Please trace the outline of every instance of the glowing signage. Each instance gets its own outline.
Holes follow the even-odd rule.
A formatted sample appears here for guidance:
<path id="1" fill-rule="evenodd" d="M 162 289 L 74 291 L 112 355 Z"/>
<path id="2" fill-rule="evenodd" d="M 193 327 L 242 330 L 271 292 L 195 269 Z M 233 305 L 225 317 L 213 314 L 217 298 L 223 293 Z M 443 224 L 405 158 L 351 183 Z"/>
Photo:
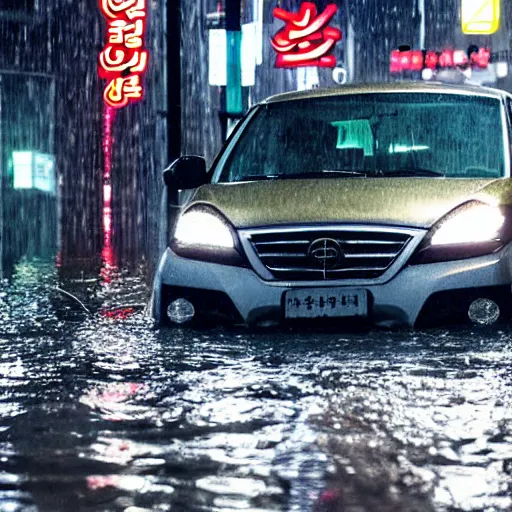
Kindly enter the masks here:
<path id="1" fill-rule="evenodd" d="M 103 265 L 101 273 L 103 280 L 108 284 L 111 279 L 111 269 L 115 266 L 112 242 L 112 236 L 113 232 L 112 225 L 112 189 L 111 182 L 112 160 L 113 138 L 113 125 L 116 113 L 116 109 L 105 102 L 104 106 L 103 123 L 103 142 L 102 146 L 104 159 L 103 180 L 103 212 L 102 216 L 103 226 L 103 238 L 102 261 Z"/>
<path id="2" fill-rule="evenodd" d="M 143 76 L 148 64 L 149 53 L 144 46 L 144 39 L 147 19 L 146 0 L 100 0 L 100 8 L 108 23 L 107 28 L 107 42 L 99 57 L 98 67 L 100 77 L 108 81 L 104 91 L 104 100 L 110 107 L 117 108 L 125 107 L 128 103 L 139 101 L 143 98 Z"/>
<path id="3" fill-rule="evenodd" d="M 340 30 L 327 26 L 338 10 L 336 4 L 329 4 L 322 13 L 318 14 L 316 5 L 311 2 L 303 2 L 298 13 L 290 12 L 276 6 L 273 12 L 275 18 L 285 21 L 285 26 L 271 38 L 271 44 L 277 54 L 275 64 L 276 68 L 290 68 L 304 66 L 327 67 L 336 67 L 336 57 L 330 54 L 334 48 L 337 41 L 341 40 L 342 36 Z"/>
<path id="4" fill-rule="evenodd" d="M 391 53 L 390 64 L 390 73 L 400 73 L 404 71 L 413 71 L 420 72 L 424 69 L 434 70 L 469 66 L 473 68 L 477 68 L 484 69 L 488 67 L 491 57 L 491 53 L 490 49 L 486 48 L 471 47 L 467 52 L 463 50 L 444 50 L 440 52 L 417 50 L 404 50 L 406 51 L 395 50 Z"/>
<path id="5" fill-rule="evenodd" d="M 500 21 L 500 0 L 461 0 L 461 20 L 462 32 L 465 34 L 493 34 L 498 30 Z"/>
<path id="6" fill-rule="evenodd" d="M 29 151 L 14 151 L 12 155 L 13 185 L 14 189 L 35 189 L 55 195 L 57 190 L 55 166 L 55 157 L 52 155 Z"/>

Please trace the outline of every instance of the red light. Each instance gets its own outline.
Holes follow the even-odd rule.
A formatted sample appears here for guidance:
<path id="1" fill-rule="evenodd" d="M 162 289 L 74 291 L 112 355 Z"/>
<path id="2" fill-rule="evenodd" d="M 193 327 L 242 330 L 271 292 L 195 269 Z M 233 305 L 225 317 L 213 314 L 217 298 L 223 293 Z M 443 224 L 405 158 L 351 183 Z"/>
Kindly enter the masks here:
<path id="1" fill-rule="evenodd" d="M 120 108 L 125 106 L 132 100 L 140 100 L 143 96 L 143 89 L 140 84 L 139 75 L 131 75 L 124 78 L 123 77 L 115 78 L 106 86 L 104 93 L 104 100 L 111 108 Z"/>
<path id="2" fill-rule="evenodd" d="M 102 260 L 104 267 L 101 273 L 105 282 L 110 282 L 109 270 L 114 264 L 114 256 L 112 246 L 112 219 L 111 200 L 112 190 L 110 181 L 112 166 L 113 125 L 115 118 L 116 110 L 107 104 L 105 104 L 103 118 L 103 140 L 102 144 L 104 161 L 103 172 L 103 215 L 102 219 L 103 227 L 103 241 Z"/>
<path id="3" fill-rule="evenodd" d="M 429 69 L 436 69 L 436 68 L 438 64 L 438 55 L 436 52 L 432 51 L 427 51 L 425 57 L 425 67 Z"/>
<path id="4" fill-rule="evenodd" d="M 411 65 L 411 59 L 412 55 L 411 51 L 405 51 L 400 53 L 400 61 L 399 59 L 401 71 L 402 70 L 409 70 Z"/>
<path id="5" fill-rule="evenodd" d="M 111 310 L 105 310 L 100 313 L 103 317 L 110 319 L 117 320 L 124 320 L 132 315 L 137 311 L 132 307 L 124 307 L 118 308 Z"/>
<path id="6" fill-rule="evenodd" d="M 421 50 L 411 51 L 411 60 L 410 69 L 413 71 L 421 71 L 423 68 L 423 53 Z"/>
<path id="7" fill-rule="evenodd" d="M 453 61 L 456 66 L 463 66 L 467 64 L 468 64 L 469 60 L 468 56 L 466 52 L 462 50 L 458 50 L 453 52 Z"/>
<path id="8" fill-rule="evenodd" d="M 480 48 L 478 52 L 473 52 L 470 57 L 470 62 L 475 65 L 481 68 L 487 68 L 490 60 L 490 49 Z"/>
<path id="9" fill-rule="evenodd" d="M 143 97 L 142 77 L 147 68 L 149 53 L 144 47 L 144 38 L 146 31 L 147 14 L 146 9 L 146 0 L 101 0 L 100 8 L 108 23 L 107 28 L 108 41 L 98 58 L 98 72 L 101 78 L 108 80 L 104 94 L 104 100 L 110 107 L 119 108 L 126 106 L 130 102 L 140 101 Z"/>
<path id="10" fill-rule="evenodd" d="M 271 38 L 271 45 L 277 53 L 275 66 L 279 68 L 289 68 L 302 66 L 335 67 L 337 59 L 332 55 L 328 55 L 333 49 L 335 45 L 342 37 L 341 32 L 337 29 L 327 26 L 338 9 L 336 4 L 329 4 L 321 14 L 319 15 L 315 4 L 311 2 L 303 2 L 298 13 L 290 12 L 278 7 L 274 8 L 274 17 L 281 20 L 285 21 L 286 25 Z"/>
<path id="11" fill-rule="evenodd" d="M 106 207 L 110 207 L 111 205 L 111 185 L 109 184 L 104 184 L 103 187 L 103 192 L 104 204 Z"/>
<path id="12" fill-rule="evenodd" d="M 115 110 L 106 104 L 104 107 L 103 122 L 103 139 L 102 143 L 104 160 L 104 180 L 110 178 L 111 169 L 112 163 L 112 145 L 113 147 L 112 128 L 115 117 Z"/>
<path id="13" fill-rule="evenodd" d="M 442 68 L 447 68 L 452 67 L 454 66 L 453 51 L 449 50 L 445 50 L 440 54 L 439 59 L 439 66 Z"/>
<path id="14" fill-rule="evenodd" d="M 412 50 L 402 51 L 396 50 L 392 52 L 391 56 L 390 73 L 396 73 L 402 71 L 421 71 L 423 68 L 423 60 L 424 62 L 423 52 L 420 50 L 410 51 Z"/>
<path id="15" fill-rule="evenodd" d="M 400 60 L 400 53 L 402 53 L 398 50 L 394 50 L 391 54 L 390 67 L 390 73 L 397 73 L 401 71 Z"/>
<path id="16" fill-rule="evenodd" d="M 106 240 L 110 240 L 110 236 L 112 231 L 112 215 L 111 208 L 106 206 L 104 206 L 103 211 L 103 226 L 105 237 Z"/>
<path id="17" fill-rule="evenodd" d="M 491 52 L 489 48 L 480 48 L 472 52 L 470 56 L 463 50 L 445 50 L 441 52 L 437 52 L 429 50 L 425 52 L 423 57 L 423 52 L 419 50 L 404 50 L 406 51 L 395 50 L 391 52 L 390 61 L 390 73 L 399 73 L 403 71 L 421 71 L 424 69 L 429 69 L 434 71 L 439 68 L 454 68 L 458 66 L 467 66 L 468 64 L 474 67 L 487 68 L 489 64 L 491 56 Z"/>
<path id="18" fill-rule="evenodd" d="M 101 0 L 100 8 L 105 16 L 111 19 L 117 19 L 123 15 L 130 20 L 137 18 L 141 18 L 145 17 L 146 1 L 144 0 Z"/>

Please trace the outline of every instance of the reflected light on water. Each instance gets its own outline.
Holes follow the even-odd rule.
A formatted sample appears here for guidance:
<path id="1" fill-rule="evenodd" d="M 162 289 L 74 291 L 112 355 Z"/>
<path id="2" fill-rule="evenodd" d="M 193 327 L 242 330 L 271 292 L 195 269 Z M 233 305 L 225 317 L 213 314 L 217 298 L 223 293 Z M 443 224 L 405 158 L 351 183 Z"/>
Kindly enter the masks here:
<path id="1" fill-rule="evenodd" d="M 144 384 L 123 382 L 125 383 L 113 383 L 91 389 L 80 398 L 80 402 L 101 413 L 101 418 L 112 421 L 134 420 L 147 416 L 149 410 L 145 407 L 136 405 L 129 403 L 139 396 L 138 398 L 142 399 L 147 388 Z"/>

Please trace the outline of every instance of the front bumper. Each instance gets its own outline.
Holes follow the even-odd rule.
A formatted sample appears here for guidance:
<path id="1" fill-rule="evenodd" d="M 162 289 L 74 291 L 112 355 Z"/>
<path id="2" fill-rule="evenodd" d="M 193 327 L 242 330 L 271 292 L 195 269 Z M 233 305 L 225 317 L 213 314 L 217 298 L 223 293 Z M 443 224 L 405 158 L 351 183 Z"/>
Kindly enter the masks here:
<path id="1" fill-rule="evenodd" d="M 479 289 L 490 290 L 494 288 L 509 295 L 512 278 L 511 243 L 501 250 L 493 254 L 464 260 L 406 266 L 387 282 L 360 286 L 340 286 L 347 289 L 362 288 L 368 290 L 370 298 L 369 322 L 383 327 L 406 326 L 413 327 L 417 322 L 424 307 L 430 299 L 448 291 L 467 290 L 469 298 L 471 290 Z M 168 287 L 196 290 L 200 296 L 200 291 L 217 292 L 229 299 L 241 321 L 250 326 L 276 324 L 284 321 L 283 306 L 283 295 L 287 290 L 299 288 L 282 282 L 265 281 L 250 269 L 205 262 L 182 258 L 168 248 L 162 257 L 154 281 L 152 304 L 153 316 L 158 323 L 164 321 L 165 304 L 166 298 L 164 290 Z M 314 285 L 318 287 L 333 287 L 332 283 L 321 281 Z"/>

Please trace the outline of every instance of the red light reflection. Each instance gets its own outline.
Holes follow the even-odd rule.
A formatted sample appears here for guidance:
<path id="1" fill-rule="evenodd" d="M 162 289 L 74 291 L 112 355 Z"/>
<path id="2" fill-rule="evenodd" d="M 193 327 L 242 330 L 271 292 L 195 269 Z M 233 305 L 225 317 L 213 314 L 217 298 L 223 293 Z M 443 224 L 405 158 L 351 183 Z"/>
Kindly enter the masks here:
<path id="1" fill-rule="evenodd" d="M 112 247 L 112 191 L 110 179 L 111 178 L 112 162 L 113 134 L 113 125 L 116 113 L 115 109 L 106 104 L 104 105 L 103 128 L 103 152 L 104 158 L 103 181 L 103 211 L 102 215 L 103 231 L 102 267 L 101 276 L 106 283 L 111 282 L 110 271 L 115 265 L 114 255 Z"/>
<path id="2" fill-rule="evenodd" d="M 123 308 L 118 308 L 110 310 L 105 310 L 100 313 L 102 316 L 108 319 L 119 320 L 125 320 L 136 312 L 135 308 L 129 307 Z"/>

